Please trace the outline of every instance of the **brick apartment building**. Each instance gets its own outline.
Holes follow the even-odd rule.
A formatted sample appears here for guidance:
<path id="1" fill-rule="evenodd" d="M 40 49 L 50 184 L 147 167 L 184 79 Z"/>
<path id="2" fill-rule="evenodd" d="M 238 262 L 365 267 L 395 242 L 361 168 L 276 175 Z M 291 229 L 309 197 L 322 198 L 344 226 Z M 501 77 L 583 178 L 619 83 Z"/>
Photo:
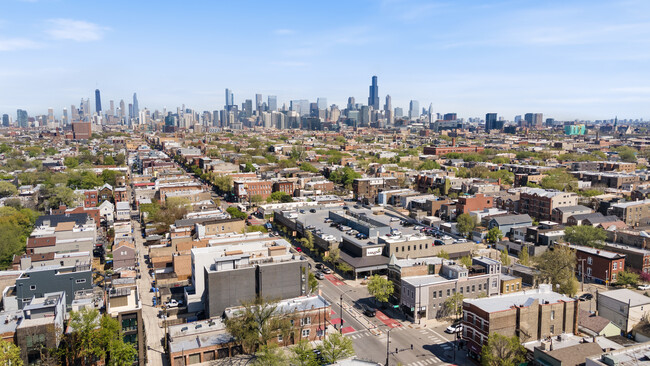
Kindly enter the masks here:
<path id="1" fill-rule="evenodd" d="M 578 195 L 571 192 L 563 192 L 550 190 L 546 190 L 538 188 L 530 188 L 521 191 L 520 197 L 519 208 L 520 213 L 528 214 L 531 216 L 540 220 L 551 220 L 552 216 L 552 212 L 556 207 L 575 206 L 578 204 Z"/>
<path id="2" fill-rule="evenodd" d="M 478 211 L 494 207 L 494 201 L 492 197 L 487 197 L 483 194 L 477 194 L 473 196 L 467 196 L 459 197 L 456 206 L 456 210 L 458 215 L 465 213 L 468 213 L 472 211 Z"/>
<path id="3" fill-rule="evenodd" d="M 437 156 L 445 155 L 449 153 L 479 153 L 484 151 L 484 147 L 480 146 L 444 146 L 440 147 L 428 146 L 423 148 L 423 155 L 439 155 Z"/>
<path id="4" fill-rule="evenodd" d="M 99 202 L 98 197 L 98 191 L 96 190 L 85 190 L 83 191 L 84 197 L 84 207 L 89 207 L 87 208 L 95 207 L 97 206 Z"/>
<path id="5" fill-rule="evenodd" d="M 576 275 L 579 280 L 582 278 L 582 270 L 584 267 L 584 274 L 585 282 L 592 281 L 599 283 L 610 282 L 616 282 L 617 278 L 619 272 L 623 272 L 625 267 L 625 254 L 593 248 L 580 246 L 570 245 L 570 248 L 574 249 L 576 253 Z"/>
<path id="6" fill-rule="evenodd" d="M 467 347 L 471 356 L 477 357 L 481 352 L 482 346 L 487 343 L 489 335 L 496 333 L 509 337 L 517 335 L 522 343 L 537 340 L 564 333 L 578 333 L 578 301 L 569 297 L 551 291 L 551 285 L 545 284 L 540 284 L 538 289 L 519 292 L 486 298 L 468 299 L 463 300 L 462 337 L 467 343 Z"/>
<path id="7" fill-rule="evenodd" d="M 353 181 L 353 188 L 354 200 L 363 201 L 370 203 L 376 203 L 379 192 L 392 189 L 399 187 L 398 179 L 393 177 L 387 177 L 383 178 L 358 178 Z"/>
<path id="8" fill-rule="evenodd" d="M 233 182 L 234 190 L 234 194 L 238 201 L 245 201 L 249 200 L 252 196 L 261 196 L 262 199 L 266 199 L 272 194 L 273 190 L 273 183 L 269 180 L 236 180 Z"/>
<path id="9" fill-rule="evenodd" d="M 274 182 L 272 188 L 272 192 L 283 192 L 291 196 L 295 195 L 294 194 L 294 182 L 290 181 L 276 181 L 278 182 Z"/>
<path id="10" fill-rule="evenodd" d="M 611 214 L 615 215 L 628 225 L 632 226 L 647 225 L 650 221 L 650 198 L 645 200 L 619 203 L 611 205 Z"/>
<path id="11" fill-rule="evenodd" d="M 633 269 L 640 272 L 646 273 L 650 273 L 650 250 L 638 248 L 632 246 L 610 243 L 604 245 L 604 249 L 614 252 L 621 253 L 625 255 L 625 267 L 629 269 Z"/>

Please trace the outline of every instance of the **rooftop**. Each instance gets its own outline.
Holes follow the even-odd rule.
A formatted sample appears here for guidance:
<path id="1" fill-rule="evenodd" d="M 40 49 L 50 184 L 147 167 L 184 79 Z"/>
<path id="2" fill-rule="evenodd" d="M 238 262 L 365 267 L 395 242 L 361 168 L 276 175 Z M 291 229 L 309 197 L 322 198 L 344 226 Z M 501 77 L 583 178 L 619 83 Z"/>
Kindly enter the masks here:
<path id="1" fill-rule="evenodd" d="M 574 302 L 576 300 L 561 294 L 553 292 L 550 285 L 541 284 L 538 289 L 531 290 L 527 290 L 515 293 L 494 296 L 489 298 L 471 299 L 464 299 L 464 303 L 471 304 L 489 313 L 507 310 L 514 307 L 527 307 L 532 305 L 536 299 L 540 303 L 547 303 Z"/>
<path id="2" fill-rule="evenodd" d="M 569 247 L 578 251 L 591 254 L 592 255 L 601 257 L 609 259 L 614 259 L 625 258 L 625 254 L 622 254 L 615 252 L 608 251 L 590 247 L 573 245 L 569 245 Z"/>
<path id="3" fill-rule="evenodd" d="M 610 298 L 617 301 L 625 303 L 629 303 L 631 307 L 643 305 L 650 304 L 650 297 L 645 296 L 634 291 L 627 289 L 618 289 L 610 291 L 603 292 L 599 292 L 597 296 L 602 296 Z"/>

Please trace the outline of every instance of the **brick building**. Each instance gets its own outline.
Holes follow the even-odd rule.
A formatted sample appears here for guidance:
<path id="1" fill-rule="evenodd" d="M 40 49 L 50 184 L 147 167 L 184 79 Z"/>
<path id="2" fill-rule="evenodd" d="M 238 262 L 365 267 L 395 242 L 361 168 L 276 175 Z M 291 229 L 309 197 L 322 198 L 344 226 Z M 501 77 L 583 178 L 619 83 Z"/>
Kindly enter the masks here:
<path id="1" fill-rule="evenodd" d="M 278 182 L 274 182 L 272 188 L 272 192 L 283 192 L 290 195 L 291 196 L 293 196 L 294 192 L 294 182 L 290 181 L 276 181 Z"/>
<path id="2" fill-rule="evenodd" d="M 650 250 L 646 249 L 637 248 L 632 246 L 610 243 L 605 243 L 604 249 L 614 252 L 620 253 L 625 255 L 625 267 L 629 269 L 633 269 L 640 272 L 646 273 L 650 273 Z"/>
<path id="3" fill-rule="evenodd" d="M 84 197 L 84 207 L 88 207 L 88 208 L 92 207 L 96 207 L 99 203 L 98 196 L 98 191 L 96 190 L 85 190 L 83 191 Z"/>
<path id="4" fill-rule="evenodd" d="M 482 346 L 487 343 L 489 335 L 496 333 L 509 337 L 518 336 L 522 343 L 537 340 L 564 333 L 578 333 L 578 300 L 551 291 L 551 285 L 545 284 L 540 284 L 538 289 L 519 292 L 486 298 L 468 299 L 463 299 L 462 337 L 467 343 L 467 347 L 471 356 L 477 357 L 481 352 Z"/>
<path id="5" fill-rule="evenodd" d="M 239 202 L 248 200 L 254 196 L 261 196 L 262 199 L 266 199 L 272 194 L 273 190 L 273 183 L 268 180 L 236 180 L 233 182 L 234 190 L 234 194 Z"/>
<path id="6" fill-rule="evenodd" d="M 610 209 L 611 214 L 615 215 L 628 225 L 632 226 L 647 225 L 650 221 L 650 199 L 640 201 L 626 202 L 613 204 Z"/>
<path id="7" fill-rule="evenodd" d="M 625 265 L 625 259 L 626 255 L 610 251 L 581 246 L 570 245 L 569 247 L 575 250 L 577 263 L 576 266 L 576 275 L 579 280 L 582 278 L 582 270 L 584 267 L 584 275 L 585 281 L 593 281 L 599 283 L 610 282 L 616 282 L 618 273 L 624 271 Z"/>
<path id="8" fill-rule="evenodd" d="M 519 209 L 520 213 L 528 214 L 531 216 L 540 220 L 551 220 L 552 216 L 552 212 L 556 207 L 575 206 L 578 204 L 578 195 L 571 192 L 565 192 L 550 190 L 546 190 L 538 188 L 529 188 L 521 191 L 520 196 Z"/>
<path id="9" fill-rule="evenodd" d="M 428 146 L 423 148 L 423 155 L 439 155 L 437 156 L 445 155 L 449 153 L 479 153 L 484 151 L 484 147 L 480 146 L 446 146 L 438 147 L 432 146 Z"/>
<path id="10" fill-rule="evenodd" d="M 355 200 L 362 201 L 369 203 L 376 203 L 379 192 L 392 189 L 399 187 L 398 179 L 393 177 L 386 177 L 384 178 L 358 178 L 353 181 L 353 192 Z"/>
<path id="11" fill-rule="evenodd" d="M 456 205 L 456 209 L 457 215 L 468 213 L 472 211 L 477 211 L 486 209 L 494 207 L 494 201 L 492 197 L 487 197 L 483 194 L 477 194 L 473 196 L 463 196 L 458 198 L 458 202 Z"/>

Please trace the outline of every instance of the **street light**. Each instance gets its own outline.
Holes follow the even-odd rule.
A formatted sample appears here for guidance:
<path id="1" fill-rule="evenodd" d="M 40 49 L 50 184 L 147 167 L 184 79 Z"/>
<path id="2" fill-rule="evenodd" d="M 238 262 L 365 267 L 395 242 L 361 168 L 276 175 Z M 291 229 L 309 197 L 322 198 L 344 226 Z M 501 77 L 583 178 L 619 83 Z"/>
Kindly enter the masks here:
<path id="1" fill-rule="evenodd" d="M 342 300 L 343 302 L 343 295 L 349 292 L 353 291 L 353 289 L 348 289 L 350 290 L 345 291 L 340 294 L 340 321 L 341 319 L 340 328 L 340 334 L 342 334 L 343 324 L 344 324 L 343 313 Z"/>
<path id="2" fill-rule="evenodd" d="M 390 333 L 394 328 L 390 328 L 387 332 L 387 336 L 386 355 L 386 361 L 385 366 L 388 366 L 389 364 L 389 359 L 390 353 L 389 349 L 390 345 Z"/>

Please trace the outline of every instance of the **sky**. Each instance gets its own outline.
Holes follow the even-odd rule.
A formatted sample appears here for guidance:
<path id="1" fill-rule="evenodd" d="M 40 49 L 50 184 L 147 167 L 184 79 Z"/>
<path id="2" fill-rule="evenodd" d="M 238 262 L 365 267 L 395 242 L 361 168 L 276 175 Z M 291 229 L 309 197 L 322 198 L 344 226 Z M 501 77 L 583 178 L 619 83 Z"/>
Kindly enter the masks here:
<path id="1" fill-rule="evenodd" d="M 434 113 L 456 112 L 461 117 L 481 117 L 492 111 L 509 120 L 528 112 L 540 112 L 557 120 L 628 118 L 650 118 L 650 0 L 597 1 L 546 1 L 394 0 L 267 1 L 128 1 L 0 0 L 0 112 L 16 116 L 16 108 L 26 109 L 30 115 L 44 114 L 51 106 L 59 116 L 63 107 L 78 106 L 81 98 L 89 98 L 94 107 L 94 89 L 101 89 L 104 110 L 111 99 L 128 103 L 137 91 L 140 108 L 173 109 L 183 104 L 198 111 L 222 109 L 225 103 L 224 88 L 232 89 L 238 105 L 258 94 L 278 96 L 278 106 L 295 99 L 327 98 L 328 104 L 345 106 L 350 95 L 365 105 L 372 75 L 377 75 L 382 107 L 386 93 L 391 95 L 393 107 L 408 109 L 409 100 L 416 99 L 423 108 L 433 102 Z"/>

